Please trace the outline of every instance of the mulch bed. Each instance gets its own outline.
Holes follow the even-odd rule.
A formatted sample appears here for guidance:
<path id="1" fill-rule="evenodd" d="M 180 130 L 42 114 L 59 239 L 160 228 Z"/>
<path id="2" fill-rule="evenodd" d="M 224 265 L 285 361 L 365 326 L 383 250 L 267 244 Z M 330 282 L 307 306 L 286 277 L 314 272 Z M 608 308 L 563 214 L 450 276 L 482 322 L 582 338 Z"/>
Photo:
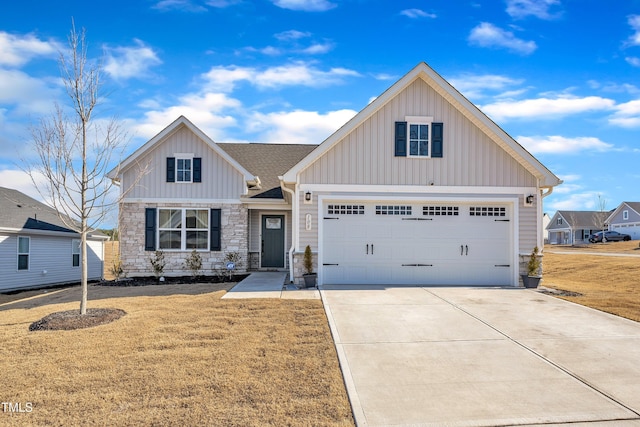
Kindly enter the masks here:
<path id="1" fill-rule="evenodd" d="M 98 286 L 125 286 L 123 287 L 134 286 L 163 285 L 203 283 L 213 283 L 234 282 L 238 282 L 249 276 L 246 274 L 238 274 L 230 277 L 224 276 L 198 276 L 194 277 L 190 276 L 166 277 L 161 281 L 154 276 L 149 276 L 126 278 L 118 280 L 102 281 L 94 284 Z"/>
<path id="2" fill-rule="evenodd" d="M 58 312 L 50 314 L 39 320 L 33 323 L 29 327 L 29 331 L 56 330 L 72 330 L 92 327 L 109 323 L 115 321 L 123 316 L 127 313 L 121 309 L 105 308 L 93 308 L 87 310 L 86 315 L 81 315 L 79 310 L 71 310 Z"/>

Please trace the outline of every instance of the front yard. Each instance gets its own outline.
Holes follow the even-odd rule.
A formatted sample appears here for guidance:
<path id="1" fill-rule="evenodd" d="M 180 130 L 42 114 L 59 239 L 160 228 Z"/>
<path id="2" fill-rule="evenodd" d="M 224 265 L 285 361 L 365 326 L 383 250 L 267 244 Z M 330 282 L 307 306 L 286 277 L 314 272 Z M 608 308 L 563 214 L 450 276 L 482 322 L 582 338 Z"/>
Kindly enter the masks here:
<path id="1" fill-rule="evenodd" d="M 639 241 L 631 241 L 600 244 L 593 244 L 577 247 L 553 245 L 546 245 L 543 261 L 544 274 L 542 286 L 580 293 L 583 296 L 567 296 L 562 298 L 640 322 L 640 257 L 623 257 L 588 255 L 588 252 L 629 254 L 640 255 Z M 555 254 L 551 251 L 564 252 L 571 252 L 571 254 Z"/>
<path id="2" fill-rule="evenodd" d="M 83 330 L 28 332 L 29 324 L 50 313 L 78 308 L 77 287 L 52 293 L 48 296 L 0 305 L 0 369 L 2 376 L 1 402 L 21 403 L 22 413 L 0 409 L 0 425 L 253 425 L 352 426 L 353 422 L 337 358 L 321 301 L 266 300 L 221 300 L 224 290 L 215 291 L 215 285 L 165 285 L 134 288 L 90 287 L 90 308 L 107 307 L 124 309 L 128 314 L 113 323 Z M 52 303 L 42 305 L 45 297 Z"/>

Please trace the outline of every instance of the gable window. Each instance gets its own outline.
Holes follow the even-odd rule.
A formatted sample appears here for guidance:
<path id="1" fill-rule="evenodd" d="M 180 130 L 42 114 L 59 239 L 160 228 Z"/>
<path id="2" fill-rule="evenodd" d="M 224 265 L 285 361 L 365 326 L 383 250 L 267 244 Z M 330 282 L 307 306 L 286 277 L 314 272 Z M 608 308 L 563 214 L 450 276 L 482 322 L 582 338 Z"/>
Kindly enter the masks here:
<path id="1" fill-rule="evenodd" d="M 557 218 L 557 225 L 562 225 L 563 223 L 563 219 L 561 218 Z"/>
<path id="2" fill-rule="evenodd" d="M 170 250 L 190 250 L 194 249 L 207 250 L 209 247 L 209 209 L 187 209 L 173 208 L 171 209 L 158 209 L 158 235 L 159 249 Z"/>
<path id="3" fill-rule="evenodd" d="M 81 241 L 79 240 L 72 240 L 72 266 L 75 267 L 79 267 L 80 265 L 80 247 Z"/>
<path id="4" fill-rule="evenodd" d="M 424 158 L 439 158 L 443 157 L 443 123 L 432 123 L 433 117 L 421 117 L 407 116 L 404 122 L 395 122 L 395 157 L 401 157 Z"/>
<path id="5" fill-rule="evenodd" d="M 18 247 L 17 251 L 18 257 L 18 261 L 17 266 L 18 270 L 29 270 L 30 245 L 30 237 L 18 236 Z"/>
<path id="6" fill-rule="evenodd" d="M 629 214 L 628 210 L 624 210 L 623 213 L 623 220 L 628 220 L 629 218 Z"/>
<path id="7" fill-rule="evenodd" d="M 200 157 L 195 157 L 191 154 L 175 154 L 174 157 L 166 157 L 166 182 L 195 183 L 201 182 L 202 163 Z"/>

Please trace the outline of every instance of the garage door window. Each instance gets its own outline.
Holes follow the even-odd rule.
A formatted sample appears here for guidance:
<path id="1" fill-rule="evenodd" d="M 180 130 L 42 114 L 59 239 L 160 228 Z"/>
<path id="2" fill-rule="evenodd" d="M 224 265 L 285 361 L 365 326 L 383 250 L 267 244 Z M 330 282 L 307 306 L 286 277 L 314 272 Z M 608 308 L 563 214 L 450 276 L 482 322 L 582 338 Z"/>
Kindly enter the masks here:
<path id="1" fill-rule="evenodd" d="M 506 207 L 470 207 L 470 216 L 485 216 L 498 217 L 502 217 L 506 216 Z"/>
<path id="2" fill-rule="evenodd" d="M 376 215 L 412 215 L 412 206 L 386 205 L 376 205 Z"/>
<path id="3" fill-rule="evenodd" d="M 328 214 L 333 214 L 335 215 L 339 214 L 344 215 L 364 215 L 364 205 L 328 205 Z"/>
<path id="4" fill-rule="evenodd" d="M 423 206 L 423 215 L 428 216 L 459 216 L 459 207 L 455 206 Z"/>

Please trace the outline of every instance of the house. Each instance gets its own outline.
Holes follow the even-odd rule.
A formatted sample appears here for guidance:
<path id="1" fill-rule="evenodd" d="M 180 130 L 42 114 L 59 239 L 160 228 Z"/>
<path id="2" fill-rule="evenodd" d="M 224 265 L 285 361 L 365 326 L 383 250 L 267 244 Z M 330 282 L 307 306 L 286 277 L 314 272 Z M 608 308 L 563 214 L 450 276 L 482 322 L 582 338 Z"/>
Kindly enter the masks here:
<path id="1" fill-rule="evenodd" d="M 545 244 L 549 243 L 549 232 L 547 228 L 551 221 L 551 219 L 549 215 L 545 212 L 543 215 L 542 223 L 543 235 L 543 240 Z"/>
<path id="2" fill-rule="evenodd" d="M 615 209 L 614 209 L 607 219 L 607 224 L 609 224 L 609 230 L 617 231 L 617 232 L 630 235 L 632 240 L 636 240 L 640 239 L 640 202 L 623 202 Z"/>
<path id="3" fill-rule="evenodd" d="M 542 199 L 561 181 L 424 62 L 419 64 L 318 146 L 217 144 L 183 116 L 177 119 L 108 174 L 121 185 L 125 196 L 121 204 L 121 256 L 130 275 L 150 275 L 149 257 L 157 248 L 165 252 L 168 274 L 184 274 L 183 261 L 192 249 L 200 251 L 205 271 L 221 267 L 226 252 L 238 252 L 245 269 L 287 269 L 293 282 L 302 276 L 302 256 L 306 245 L 311 246 L 320 284 L 517 285 L 533 246 L 542 246 Z M 151 165 L 151 172 L 139 178 L 139 170 Z"/>
<path id="4" fill-rule="evenodd" d="M 549 243 L 554 244 L 583 244 L 587 243 L 590 236 L 606 227 L 605 224 L 610 212 L 594 211 L 566 211 L 562 210 L 555 213 L 547 227 L 549 234 Z"/>
<path id="5" fill-rule="evenodd" d="M 69 229 L 59 217 L 54 209 L 16 190 L 0 187 L 0 278 L 0 291 L 6 291 L 77 282 L 81 281 L 80 242 L 80 235 Z M 88 246 L 88 280 L 101 280 L 103 270 L 103 242 L 109 238 L 100 232 L 89 234 L 87 241 Z"/>

